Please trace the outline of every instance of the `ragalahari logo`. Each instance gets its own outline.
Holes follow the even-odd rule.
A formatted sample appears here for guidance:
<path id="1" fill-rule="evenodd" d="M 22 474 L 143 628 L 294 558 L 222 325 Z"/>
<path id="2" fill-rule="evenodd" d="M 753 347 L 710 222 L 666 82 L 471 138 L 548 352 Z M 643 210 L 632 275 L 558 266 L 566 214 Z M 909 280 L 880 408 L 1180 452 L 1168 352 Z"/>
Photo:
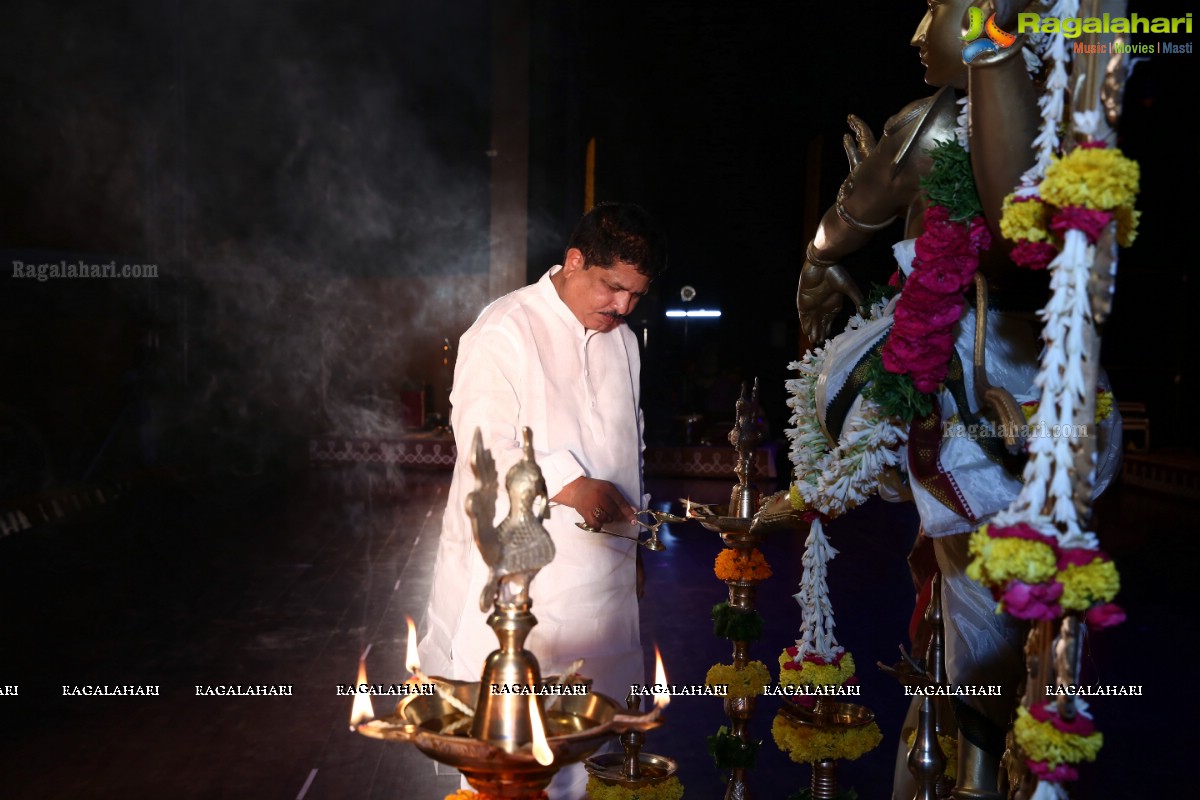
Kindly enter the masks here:
<path id="1" fill-rule="evenodd" d="M 1001 29 L 995 20 L 995 13 L 988 17 L 985 24 L 982 9 L 975 7 L 968 9 L 969 15 L 969 23 L 967 32 L 961 37 L 964 43 L 962 52 L 964 63 L 969 63 L 981 54 L 1008 48 L 1016 41 L 1017 37 Z M 979 37 L 986 32 L 986 38 Z"/>

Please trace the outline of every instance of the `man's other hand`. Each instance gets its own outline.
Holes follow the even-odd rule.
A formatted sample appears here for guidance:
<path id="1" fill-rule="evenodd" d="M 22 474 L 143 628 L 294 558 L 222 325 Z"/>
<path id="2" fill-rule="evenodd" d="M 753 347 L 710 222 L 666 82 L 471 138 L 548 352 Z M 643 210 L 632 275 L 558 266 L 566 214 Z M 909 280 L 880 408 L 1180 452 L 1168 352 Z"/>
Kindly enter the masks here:
<path id="1" fill-rule="evenodd" d="M 636 511 L 628 502 L 617 488 L 610 481 L 580 477 L 565 486 L 551 501 L 574 509 L 587 525 L 598 528 L 607 523 L 615 521 L 627 522 L 632 520 Z"/>

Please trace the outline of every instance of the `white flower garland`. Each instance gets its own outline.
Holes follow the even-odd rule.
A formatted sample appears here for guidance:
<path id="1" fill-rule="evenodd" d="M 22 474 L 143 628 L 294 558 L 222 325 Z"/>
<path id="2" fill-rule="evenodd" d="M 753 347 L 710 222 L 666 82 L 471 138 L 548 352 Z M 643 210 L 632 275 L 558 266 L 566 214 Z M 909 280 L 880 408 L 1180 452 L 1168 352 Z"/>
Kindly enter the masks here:
<path id="1" fill-rule="evenodd" d="M 1048 63 L 1049 69 L 1044 89 L 1038 101 L 1042 122 L 1038 136 L 1034 139 L 1033 146 L 1037 154 L 1035 162 L 1022 176 L 1021 184 L 1025 191 L 1017 190 L 1021 194 L 1036 194 L 1036 190 L 1032 190 L 1041 180 L 1054 155 L 1058 152 L 1061 143 L 1058 134 L 1065 106 L 1068 82 L 1067 70 L 1071 60 L 1071 51 L 1063 35 L 1045 34 L 1035 34 L 1030 36 L 1030 47 Z M 1078 16 L 1079 0 L 1058 0 L 1046 15 L 1061 19 Z"/>
<path id="2" fill-rule="evenodd" d="M 1095 535 L 1081 530 L 1075 504 L 1071 473 L 1075 467 L 1069 432 L 1073 429 L 1077 408 L 1085 403 L 1084 368 L 1085 336 L 1090 328 L 1090 307 L 1087 285 L 1095 250 L 1081 231 L 1070 229 L 1065 233 L 1063 249 L 1050 264 L 1052 297 L 1040 315 L 1045 324 L 1042 335 L 1045 345 L 1035 385 L 1041 390 L 1041 402 L 1030 421 L 1029 458 L 1023 474 L 1023 486 L 1014 502 L 996 517 L 993 524 L 1002 527 L 1024 522 L 1055 538 L 1063 548 L 1098 548 Z M 1049 516 L 1042 513 L 1049 506 Z"/>
<path id="3" fill-rule="evenodd" d="M 899 464 L 899 448 L 907 442 L 907 430 L 882 414 L 876 403 L 861 397 L 860 412 L 847 421 L 841 442 L 831 450 L 819 422 L 815 396 L 816 384 L 825 364 L 826 354 L 824 348 L 816 348 L 805 353 L 801 361 L 791 363 L 788 368 L 800 372 L 800 377 L 787 381 L 786 388 L 792 393 L 786 404 L 794 411 L 789 421 L 794 427 L 786 431 L 790 444 L 789 455 L 794 467 L 795 486 L 807 508 L 834 519 L 865 501 L 878 490 L 878 476 L 886 469 Z M 868 309 L 866 318 L 857 314 L 848 321 L 846 331 L 855 330 L 884 313 L 889 303 L 882 301 Z"/>
<path id="4" fill-rule="evenodd" d="M 818 519 L 812 522 L 803 559 L 803 571 L 799 592 L 793 596 L 800 606 L 802 615 L 801 638 L 795 642 L 799 652 L 791 660 L 801 664 L 806 655 L 816 655 L 829 664 L 845 650 L 838 643 L 833 631 L 835 625 L 833 611 L 828 595 L 827 574 L 827 564 L 839 553 L 829 543 L 824 534 L 822 522 Z"/>
<path id="5" fill-rule="evenodd" d="M 1060 784 L 1044 781 L 1039 781 L 1031 800 L 1069 800 L 1069 796 Z"/>

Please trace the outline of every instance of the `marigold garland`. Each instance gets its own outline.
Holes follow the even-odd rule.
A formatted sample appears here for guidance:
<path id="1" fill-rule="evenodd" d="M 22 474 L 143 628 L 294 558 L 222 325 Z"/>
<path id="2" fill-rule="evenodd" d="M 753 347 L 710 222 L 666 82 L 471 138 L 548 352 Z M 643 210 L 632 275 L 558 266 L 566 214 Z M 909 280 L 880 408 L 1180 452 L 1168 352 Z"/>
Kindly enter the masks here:
<path id="1" fill-rule="evenodd" d="M 779 657 L 780 668 L 780 681 L 781 685 L 840 686 L 855 675 L 855 663 L 851 653 L 844 651 L 837 656 L 830 663 L 814 655 L 805 656 L 799 663 L 794 660 L 798 654 L 798 648 L 794 646 L 785 649 Z"/>
<path id="2" fill-rule="evenodd" d="M 793 510 L 802 511 L 806 510 L 806 504 L 797 485 L 793 483 L 789 486 L 788 493 L 789 502 Z"/>
<path id="3" fill-rule="evenodd" d="M 1076 611 L 1086 611 L 1097 604 L 1110 602 L 1116 595 L 1120 587 L 1120 578 L 1114 563 L 1104 557 L 1097 557 L 1091 563 L 1080 566 L 1069 564 L 1057 574 L 1057 580 L 1064 586 L 1060 603 L 1064 609 Z"/>
<path id="4" fill-rule="evenodd" d="M 724 581 L 759 581 L 771 577 L 772 571 L 764 556 L 757 548 L 747 551 L 725 548 L 716 558 L 714 569 L 717 579 Z"/>
<path id="5" fill-rule="evenodd" d="M 1021 196 L 1014 193 L 1009 195 L 1003 200 L 1000 230 L 1003 236 L 1013 242 L 1024 240 L 1031 242 L 1045 242 L 1049 237 L 1049 210 L 1043 201 L 1035 196 Z"/>
<path id="6" fill-rule="evenodd" d="M 586 787 L 588 798 L 592 800 L 681 800 L 684 791 L 683 786 L 676 776 L 672 776 L 662 782 L 633 788 L 623 786 L 618 783 L 609 783 L 594 776 L 590 776 Z"/>
<path id="7" fill-rule="evenodd" d="M 969 552 L 972 558 L 967 570 L 968 577 L 986 586 L 1003 586 L 1013 579 L 1030 584 L 1047 581 L 1056 574 L 1057 557 L 1052 547 L 1042 542 L 1013 537 L 995 537 L 990 534 L 991 526 L 985 524 L 971 535 L 969 542 Z"/>
<path id="8" fill-rule="evenodd" d="M 1040 721 L 1032 716 L 1029 710 L 1022 707 L 1017 709 L 1017 718 L 1014 725 L 1014 732 L 1017 743 L 1028 757 L 1035 761 L 1042 762 L 1052 768 L 1062 764 L 1074 764 L 1084 761 L 1094 761 L 1103 743 L 1103 733 L 1094 732 L 1084 735 L 1059 730 L 1052 720 Z"/>
<path id="9" fill-rule="evenodd" d="M 729 697 L 745 697 L 761 695 L 770 681 L 770 674 L 763 662 L 756 660 L 746 664 L 745 668 L 739 670 L 733 665 L 718 664 L 711 667 L 706 676 L 706 686 L 726 686 Z"/>
<path id="10" fill-rule="evenodd" d="M 1124 612 L 1110 602 L 1120 590 L 1120 577 L 1115 565 L 1102 551 L 1089 547 L 1061 547 L 1055 538 L 1024 522 L 1013 525 L 986 524 L 971 535 L 969 549 L 972 559 L 967 568 L 968 577 L 989 588 L 1000 603 L 999 611 L 1005 611 L 1016 618 L 1031 620 L 1051 620 L 1068 612 L 1085 612 L 1087 623 L 1098 630 L 1124 621 Z"/>
<path id="11" fill-rule="evenodd" d="M 1111 415 L 1114 405 L 1112 391 L 1098 390 L 1096 394 L 1096 401 L 1094 421 L 1098 425 Z M 1040 405 L 1039 401 L 1028 401 L 1020 405 L 1027 423 L 1036 413 Z M 950 421 L 953 423 L 957 422 L 957 415 Z"/>
<path id="12" fill-rule="evenodd" d="M 1000 226 L 1001 234 L 1014 243 L 1012 258 L 1020 266 L 1032 269 L 1045 269 L 1064 247 L 1065 232 L 1072 229 L 1086 232 L 1089 242 L 1095 242 L 1102 228 L 1115 217 L 1117 225 L 1117 243 L 1122 247 L 1130 247 L 1136 239 L 1141 213 L 1133 207 L 1140 184 L 1140 168 L 1136 162 L 1124 156 L 1119 149 L 1106 147 L 1103 143 L 1093 141 L 1077 147 L 1062 157 L 1052 159 L 1040 184 L 1020 189 L 1003 200 Z"/>
<path id="13" fill-rule="evenodd" d="M 1118 245 L 1122 247 L 1129 247 L 1135 242 L 1142 212 L 1130 206 L 1121 206 L 1114 212 L 1117 223 L 1117 235 Z"/>
<path id="14" fill-rule="evenodd" d="M 1040 194 L 1045 202 L 1059 207 L 1076 206 L 1094 209 L 1112 210 L 1133 204 L 1139 191 L 1140 169 L 1136 162 L 1124 156 L 1118 148 L 1094 147 L 1076 147 L 1064 156 L 1052 160 L 1040 185 Z"/>
<path id="15" fill-rule="evenodd" d="M 1097 392 L 1096 403 L 1095 421 L 1098 424 L 1112 414 L 1114 403 L 1114 397 L 1112 392 L 1103 390 Z"/>
<path id="16" fill-rule="evenodd" d="M 807 763 L 827 759 L 840 759 L 855 760 L 876 747 L 882 741 L 882 734 L 876 722 L 857 727 L 825 728 L 816 726 L 793 724 L 781 715 L 777 715 L 772 725 L 772 735 L 778 747 L 788 753 L 791 759 L 799 763 Z"/>

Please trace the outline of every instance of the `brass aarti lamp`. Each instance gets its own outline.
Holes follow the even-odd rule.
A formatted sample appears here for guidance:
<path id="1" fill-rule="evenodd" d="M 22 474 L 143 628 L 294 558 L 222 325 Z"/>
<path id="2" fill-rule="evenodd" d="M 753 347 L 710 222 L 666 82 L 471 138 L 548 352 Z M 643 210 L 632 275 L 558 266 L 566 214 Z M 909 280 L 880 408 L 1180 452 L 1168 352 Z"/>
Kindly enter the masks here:
<path id="1" fill-rule="evenodd" d="M 765 439 L 761 408 L 758 401 L 758 387 L 756 379 L 749 394 L 744 383 L 736 408 L 736 422 L 728 437 L 739 456 L 735 470 L 737 481 L 732 488 L 729 506 L 724 508 L 687 503 L 687 516 L 719 535 L 727 547 L 748 555 L 757 548 L 770 530 L 795 529 L 804 524 L 801 516 L 788 505 L 781 510 L 769 504 L 759 508 L 760 494 L 751 481 L 754 449 Z M 723 707 L 731 722 L 730 735 L 740 740 L 744 749 L 755 746 L 749 732 L 749 722 L 755 712 L 757 696 L 726 697 Z M 748 614 L 754 613 L 757 580 L 726 580 L 729 608 Z M 746 780 L 746 767 L 732 767 L 725 794 L 726 800 L 749 800 L 751 793 Z M 738 671 L 744 670 L 750 662 L 748 641 L 733 640 L 733 668 Z"/>
<path id="2" fill-rule="evenodd" d="M 524 456 L 505 476 L 511 512 L 498 528 L 493 526 L 498 481 L 494 462 L 477 429 L 473 441 L 471 466 L 476 476 L 476 489 L 467 498 L 467 513 L 472 521 L 476 543 L 491 571 L 480 600 L 481 608 L 493 607 L 488 623 L 496 634 L 500 646 L 487 657 L 479 683 L 420 676 L 437 687 L 436 695 L 411 695 L 400 701 L 392 715 L 355 724 L 353 729 L 372 738 L 411 743 L 429 757 L 458 769 L 475 790 L 487 798 L 537 798 L 559 769 L 591 755 L 609 735 L 652 729 L 660 724 L 658 707 L 645 714 L 624 713 L 616 701 L 600 693 L 556 694 L 543 703 L 545 694 L 516 692 L 492 693 L 492 685 L 519 686 L 534 690 L 559 680 L 542 678 L 536 657 L 523 644 L 536 622 L 528 589 L 531 579 L 554 558 L 554 544 L 541 522 L 548 506 L 545 482 L 534 458 L 531 431 L 526 427 L 523 432 Z"/>

